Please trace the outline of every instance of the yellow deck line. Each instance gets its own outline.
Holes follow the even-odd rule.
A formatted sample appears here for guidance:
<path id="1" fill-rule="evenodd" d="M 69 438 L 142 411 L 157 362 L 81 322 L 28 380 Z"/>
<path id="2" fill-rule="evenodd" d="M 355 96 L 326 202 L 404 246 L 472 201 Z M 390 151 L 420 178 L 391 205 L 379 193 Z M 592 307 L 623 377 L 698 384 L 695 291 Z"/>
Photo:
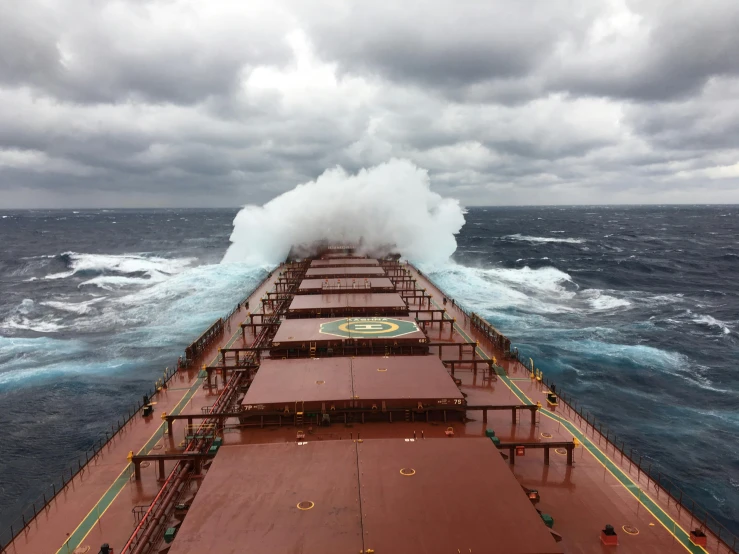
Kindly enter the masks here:
<path id="1" fill-rule="evenodd" d="M 669 520 L 684 533 L 689 536 L 687 532 L 642 489 L 639 484 L 634 482 L 631 476 L 622 471 L 623 475 L 636 489 L 640 491 L 639 495 L 634 494 L 633 490 L 627 486 L 604 464 L 591 452 L 592 457 L 605 468 L 613 477 L 618 482 L 658 521 L 662 524 L 665 529 L 689 552 L 693 552 L 691 548 L 697 548 L 703 552 L 707 552 L 704 548 L 697 546 L 690 542 L 690 546 L 686 545 L 683 540 L 679 537 L 656 515 L 645 505 L 641 498 L 642 494 L 650 500 L 662 513 Z M 520 397 L 518 393 L 528 400 L 532 404 L 536 404 L 526 395 L 527 394 L 512 382 L 509 384 L 506 379 L 501 380 L 513 394 Z M 577 428 L 576 422 L 569 421 L 566 417 L 552 414 L 545 410 L 538 410 L 543 414 L 550 419 L 557 422 L 558 418 L 567 422 Z M 587 441 L 604 457 L 611 461 L 614 466 L 618 467 L 618 464 L 591 441 Z M 452 325 L 470 342 L 475 342 L 455 321 Z M 479 354 L 487 360 L 492 359 L 478 345 L 476 348 Z M 432 301 L 437 308 L 441 307 L 432 298 Z M 565 426 L 568 432 L 574 436 L 574 434 Z M 589 450 L 583 442 L 583 447 Z M 517 389 L 514 390 L 511 385 Z"/>
<path id="2" fill-rule="evenodd" d="M 101 496 L 94 506 L 80 522 L 70 536 L 58 550 L 56 554 L 64 554 L 67 550 L 76 548 L 80 545 L 94 528 L 96 522 L 99 521 L 118 496 L 126 488 L 124 483 L 120 489 L 102 512 L 98 513 L 94 523 L 90 525 L 90 529 L 74 544 L 70 544 L 69 542 L 85 523 L 90 523 L 86 520 L 99 508 L 100 503 L 108 492 L 117 484 L 119 480 L 131 468 L 131 463 L 128 463 L 116 478 L 111 485 Z M 172 410 L 173 412 L 179 409 L 182 402 L 194 388 L 196 391 L 202 381 L 200 378 L 196 378 L 192 386 L 186 390 L 182 397 Z M 139 455 L 147 446 L 159 433 L 163 429 L 164 425 L 162 422 L 138 452 Z M 236 330 L 224 347 L 227 348 L 235 341 L 241 330 Z M 217 353 L 208 365 L 211 365 L 219 358 Z"/>

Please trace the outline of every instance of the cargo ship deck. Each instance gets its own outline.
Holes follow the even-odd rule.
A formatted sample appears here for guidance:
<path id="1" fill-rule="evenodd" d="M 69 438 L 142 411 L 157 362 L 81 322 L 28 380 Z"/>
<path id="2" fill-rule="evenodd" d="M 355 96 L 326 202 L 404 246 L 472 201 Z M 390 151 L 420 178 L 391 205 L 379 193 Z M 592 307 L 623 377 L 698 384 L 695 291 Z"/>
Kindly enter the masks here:
<path id="1" fill-rule="evenodd" d="M 347 248 L 316 259 L 282 264 L 236 310 L 189 347 L 186 361 L 86 465 L 31 520 L 2 551 L 14 554 L 98 552 L 105 543 L 118 553 L 273 552 L 503 552 L 578 553 L 607 552 L 731 552 L 735 545 L 717 536 L 679 502 L 547 384 L 536 367 L 527 367 L 511 354 L 510 342 L 477 315 L 466 313 L 410 264 L 360 257 Z M 345 278 L 355 280 L 348 294 L 340 282 Z M 326 305 L 343 309 L 326 318 Z M 356 282 L 366 283 L 365 291 L 354 293 Z"/>

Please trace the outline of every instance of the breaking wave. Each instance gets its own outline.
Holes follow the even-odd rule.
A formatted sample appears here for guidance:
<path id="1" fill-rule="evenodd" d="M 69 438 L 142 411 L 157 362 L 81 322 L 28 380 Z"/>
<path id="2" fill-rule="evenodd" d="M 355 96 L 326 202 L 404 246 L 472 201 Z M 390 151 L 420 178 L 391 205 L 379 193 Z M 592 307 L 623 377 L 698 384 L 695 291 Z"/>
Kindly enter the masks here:
<path id="1" fill-rule="evenodd" d="M 700 315 L 694 318 L 693 317 L 693 322 L 710 327 L 718 328 L 726 335 L 731 334 L 731 330 L 725 322 L 718 320 L 711 316 L 707 315 Z"/>
<path id="2" fill-rule="evenodd" d="M 590 305 L 597 310 L 614 310 L 618 308 L 625 308 L 631 306 L 631 302 L 625 299 L 619 298 L 605 294 L 604 292 L 598 289 L 587 289 L 582 292 L 583 297 L 587 298 Z"/>
<path id="3" fill-rule="evenodd" d="M 47 280 L 64 279 L 74 276 L 85 277 L 101 276 L 89 280 L 82 284 L 108 285 L 113 284 L 118 286 L 142 284 L 151 281 L 161 281 L 172 275 L 180 272 L 195 262 L 195 258 L 179 258 L 171 259 L 140 254 L 107 255 L 103 254 L 82 254 L 74 252 L 66 252 L 58 256 L 60 260 L 66 264 L 68 271 L 54 273 L 44 276 Z"/>
<path id="4" fill-rule="evenodd" d="M 502 238 L 519 241 L 524 241 L 532 243 L 558 243 L 581 244 L 585 243 L 586 241 L 582 239 L 570 238 L 539 237 L 538 237 L 518 234 L 508 235 Z"/>
<path id="5" fill-rule="evenodd" d="M 452 263 L 439 265 L 422 264 L 420 268 L 461 303 L 489 314 L 512 309 L 528 313 L 541 314 L 605 312 L 628 308 L 632 305 L 630 301 L 610 295 L 599 289 L 580 289 L 569 274 L 551 266 L 547 266 L 534 269 L 527 266 L 518 269 L 497 267 L 489 268 L 477 268 Z"/>
<path id="6" fill-rule="evenodd" d="M 391 245 L 405 257 L 420 262 L 437 262 L 446 260 L 455 252 L 457 244 L 455 237 L 465 223 L 464 212 L 457 200 L 442 197 L 431 191 L 428 173 L 407 160 L 394 159 L 386 163 L 351 174 L 339 167 L 326 171 L 314 181 L 302 184 L 261 206 L 247 205 L 235 217 L 230 246 L 222 261 L 275 265 L 284 259 L 294 245 L 310 245 L 327 239 L 333 242 L 357 243 L 361 241 L 366 251 L 382 255 Z"/>
<path id="7" fill-rule="evenodd" d="M 48 301 L 39 303 L 42 305 L 50 307 L 60 311 L 69 312 L 80 315 L 91 313 L 95 310 L 94 305 L 104 300 L 106 297 L 99 297 L 90 300 L 76 303 L 74 302 Z"/>

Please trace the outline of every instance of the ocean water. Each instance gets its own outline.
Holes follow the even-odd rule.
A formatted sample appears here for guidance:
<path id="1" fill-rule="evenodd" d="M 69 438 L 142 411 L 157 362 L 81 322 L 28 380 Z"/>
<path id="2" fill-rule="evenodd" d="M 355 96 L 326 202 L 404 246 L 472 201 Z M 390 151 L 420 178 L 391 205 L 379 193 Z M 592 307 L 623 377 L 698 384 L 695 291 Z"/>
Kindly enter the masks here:
<path id="1" fill-rule="evenodd" d="M 739 374 L 739 285 L 739 207 L 470 208 L 452 263 L 423 266 L 427 274 L 462 305 L 483 315 L 502 331 L 558 385 L 648 460 L 659 466 L 723 523 L 739 534 Z M 0 418 L 5 450 L 0 466 L 0 530 L 100 437 L 152 384 L 200 332 L 254 288 L 267 268 L 218 264 L 226 249 L 236 210 L 81 210 L 67 211 L 0 212 Z"/>

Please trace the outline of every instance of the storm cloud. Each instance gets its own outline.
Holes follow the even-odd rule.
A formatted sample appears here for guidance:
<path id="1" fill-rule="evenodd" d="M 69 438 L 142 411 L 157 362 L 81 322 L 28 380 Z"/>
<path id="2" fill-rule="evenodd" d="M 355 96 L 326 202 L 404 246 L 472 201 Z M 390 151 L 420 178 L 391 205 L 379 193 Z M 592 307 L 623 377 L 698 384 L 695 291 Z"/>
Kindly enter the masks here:
<path id="1" fill-rule="evenodd" d="M 261 203 L 338 165 L 350 172 L 402 157 L 428 170 L 433 190 L 468 204 L 739 203 L 739 3 L 733 0 L 639 2 L 574 0 L 527 3 L 514 0 L 376 2 L 279 0 L 268 3 L 180 0 L 8 0 L 0 3 L 0 207 L 223 206 Z"/>

